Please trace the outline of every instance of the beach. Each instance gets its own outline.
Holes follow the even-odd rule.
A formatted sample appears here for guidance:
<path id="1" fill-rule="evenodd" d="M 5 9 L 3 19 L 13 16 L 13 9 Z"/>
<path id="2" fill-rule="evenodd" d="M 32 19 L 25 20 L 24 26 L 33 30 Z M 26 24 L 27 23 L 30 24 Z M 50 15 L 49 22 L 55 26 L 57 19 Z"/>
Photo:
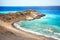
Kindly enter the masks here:
<path id="1" fill-rule="evenodd" d="M 48 14 L 47 16 L 45 14 L 41 14 L 41 13 L 34 10 L 27 10 L 23 12 L 15 12 L 15 13 L 12 13 L 12 12 L 6 14 L 0 14 L 0 40 L 58 40 L 52 37 L 54 37 L 44 36 L 44 35 L 40 35 L 40 33 L 33 32 L 33 30 L 32 31 L 30 31 L 28 29 L 32 28 L 31 29 L 33 29 L 35 30 L 38 29 L 39 31 L 44 32 L 42 31 L 44 29 L 47 27 L 47 29 L 48 29 L 48 26 L 45 27 L 45 26 L 42 28 L 42 26 L 36 27 L 35 23 L 37 22 L 37 23 L 39 23 L 37 26 L 42 24 L 43 25 L 42 23 L 44 22 L 45 23 L 47 20 L 46 20 L 46 17 L 48 17 L 50 21 L 51 20 L 52 21 L 50 18 L 50 16 L 52 18 L 52 16 L 51 15 L 49 16 Z M 27 25 L 28 27 L 27 27 L 28 29 L 25 30 L 21 26 L 23 26 L 24 27 L 24 25 Z M 22 24 L 25 23 L 24 25 L 19 26 L 20 24 L 19 24 L 20 22 L 23 22 Z M 29 26 L 29 24 L 33 24 L 33 26 L 31 27 L 31 25 Z M 42 28 L 42 30 L 39 29 L 38 28 L 40 28 L 41 27 Z M 17 25 L 14 23 L 19 22 L 19 23 L 17 23 Z M 53 20 L 56 16 L 53 17 Z M 47 30 L 47 31 L 51 31 L 51 30 Z M 48 24 L 51 22 L 48 22 Z M 40 20 L 40 19 L 42 19 Z M 24 22 L 24 21 L 26 21 Z M 53 21 L 53 22 L 55 22 Z M 31 23 L 31 22 L 33 22 Z M 34 22 L 36 22 L 34 23 Z M 42 22 L 40 23 L 40 22 Z M 28 24 L 28 23 L 30 23 Z M 36 29 L 35 28 L 36 27 Z M 55 29 L 53 28 L 53 29 Z M 45 18 L 44 17 L 45 17 Z M 35 21 L 34 20 L 35 20 Z M 58 21 L 59 22 L 59 21 Z M 56 22 L 57 23 L 57 22 Z M 19 24 L 19 25 L 18 25 Z M 35 26 L 34 26 L 35 25 Z M 25 27 L 26 28 L 26 27 Z M 32 32 L 32 33 L 31 33 Z M 37 34 L 37 35 L 36 35 Z"/>
<path id="2" fill-rule="evenodd" d="M 25 31 L 17 28 L 13 25 L 14 23 L 20 21 L 25 20 L 29 20 L 30 21 L 31 20 L 38 19 L 46 15 L 42 14 L 40 14 L 37 12 L 33 10 L 29 10 L 27 11 L 22 13 L 20 12 L 16 12 L 15 14 L 13 13 L 4 14 L 0 14 L 0 40 L 58 40 L 50 37 L 46 37 L 42 35 L 36 35 Z"/>
<path id="3" fill-rule="evenodd" d="M 19 30 L 15 28 L 10 24 L 12 23 L 6 23 L 1 20 L 0 21 L 0 26 L 1 24 L 0 33 L 0 40 L 56 40 L 52 38 L 48 38 L 43 36 L 39 36 L 29 33 L 25 32 L 21 30 Z"/>

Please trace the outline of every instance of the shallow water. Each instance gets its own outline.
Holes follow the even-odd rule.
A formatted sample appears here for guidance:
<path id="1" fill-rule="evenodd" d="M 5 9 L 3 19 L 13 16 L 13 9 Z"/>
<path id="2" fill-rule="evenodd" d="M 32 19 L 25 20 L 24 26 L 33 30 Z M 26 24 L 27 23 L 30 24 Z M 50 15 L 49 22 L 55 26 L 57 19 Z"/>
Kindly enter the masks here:
<path id="1" fill-rule="evenodd" d="M 43 34 L 48 36 L 52 36 L 58 38 L 60 38 L 60 16 L 58 15 L 50 14 L 46 14 L 46 16 L 42 17 L 42 18 L 29 21 L 27 20 L 28 21 L 24 21 L 16 22 L 19 26 L 25 29 L 29 30 Z"/>

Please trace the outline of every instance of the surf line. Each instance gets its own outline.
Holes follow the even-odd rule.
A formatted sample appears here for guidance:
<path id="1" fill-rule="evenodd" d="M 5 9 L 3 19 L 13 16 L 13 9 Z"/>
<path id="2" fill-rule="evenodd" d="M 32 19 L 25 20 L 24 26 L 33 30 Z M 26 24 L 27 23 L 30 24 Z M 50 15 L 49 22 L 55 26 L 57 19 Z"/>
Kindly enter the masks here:
<path id="1" fill-rule="evenodd" d="M 27 29 L 21 27 L 21 26 L 16 23 L 13 24 L 15 28 L 22 30 L 26 32 L 27 32 L 37 35 L 41 35 L 47 37 L 53 38 L 59 40 L 60 40 L 60 38 L 59 38 L 52 36 L 45 35 L 40 33 L 29 30 L 25 30 Z"/>

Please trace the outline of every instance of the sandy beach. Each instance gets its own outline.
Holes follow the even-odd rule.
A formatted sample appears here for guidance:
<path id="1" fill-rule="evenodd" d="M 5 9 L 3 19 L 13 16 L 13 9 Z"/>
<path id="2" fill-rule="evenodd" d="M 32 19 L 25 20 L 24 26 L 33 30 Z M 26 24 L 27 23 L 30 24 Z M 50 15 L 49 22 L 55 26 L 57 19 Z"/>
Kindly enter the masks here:
<path id="1" fill-rule="evenodd" d="M 56 40 L 52 38 L 48 38 L 43 36 L 39 36 L 29 33 L 25 32 L 21 30 L 19 30 L 13 27 L 11 23 L 7 23 L 2 21 L 1 19 L 0 22 L 0 40 Z"/>
<path id="2" fill-rule="evenodd" d="M 32 10 L 28 10 L 28 11 L 21 13 L 22 12 L 17 12 L 14 14 L 15 13 L 4 14 L 6 15 L 1 14 L 3 15 L 0 14 L 0 40 L 57 40 L 49 37 L 47 37 L 40 35 L 35 35 L 31 33 L 23 31 L 24 30 L 20 30 L 14 27 L 13 23 L 18 22 L 16 21 L 28 20 L 37 19 L 42 17 L 46 15 L 42 14 L 40 14 L 37 12 Z"/>

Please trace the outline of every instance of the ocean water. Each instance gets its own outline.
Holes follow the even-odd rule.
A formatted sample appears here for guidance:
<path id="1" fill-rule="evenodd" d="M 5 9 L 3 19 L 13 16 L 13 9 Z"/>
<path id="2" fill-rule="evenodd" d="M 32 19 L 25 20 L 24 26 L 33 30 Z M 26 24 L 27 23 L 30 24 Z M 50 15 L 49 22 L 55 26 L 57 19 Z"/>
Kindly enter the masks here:
<path id="1" fill-rule="evenodd" d="M 0 10 L 0 14 L 8 14 L 9 12 L 22 12 L 26 10 L 28 10 L 31 9 L 32 10 L 33 9 L 33 10 L 36 10 L 38 12 L 47 15 L 39 19 L 31 20 L 31 21 L 28 21 L 29 20 L 21 21 L 14 23 L 14 25 L 17 28 L 24 30 L 24 31 L 30 32 L 35 34 L 36 33 L 38 35 L 42 34 L 44 36 L 45 34 L 46 36 L 53 37 L 53 38 L 57 38 L 60 39 L 60 7 L 58 8 L 58 7 L 49 7 L 47 8 L 47 7 L 44 8 L 45 7 L 41 8 L 41 7 L 39 8 L 39 7 L 37 8 L 35 7 L 35 8 L 34 7 L 27 7 L 26 8 L 24 7 L 24 8 L 23 7 L 21 8 L 21 7 L 19 7 L 20 9 L 17 8 L 15 9 L 15 8 L 11 8 L 9 9 L 8 7 L 5 7 L 6 8 L 2 7 L 3 9 L 0 8 L 1 10 Z M 5 9 L 3 10 L 3 9 Z M 40 8 L 41 8 L 41 9 Z M 25 29 L 25 30 L 24 30 Z"/>
<path id="2" fill-rule="evenodd" d="M 60 15 L 48 14 L 46 14 L 46 16 L 39 19 L 37 19 L 29 21 L 23 21 L 17 22 L 15 23 L 19 25 L 18 26 L 30 31 L 36 32 L 41 34 L 53 37 L 58 38 L 60 39 Z"/>

